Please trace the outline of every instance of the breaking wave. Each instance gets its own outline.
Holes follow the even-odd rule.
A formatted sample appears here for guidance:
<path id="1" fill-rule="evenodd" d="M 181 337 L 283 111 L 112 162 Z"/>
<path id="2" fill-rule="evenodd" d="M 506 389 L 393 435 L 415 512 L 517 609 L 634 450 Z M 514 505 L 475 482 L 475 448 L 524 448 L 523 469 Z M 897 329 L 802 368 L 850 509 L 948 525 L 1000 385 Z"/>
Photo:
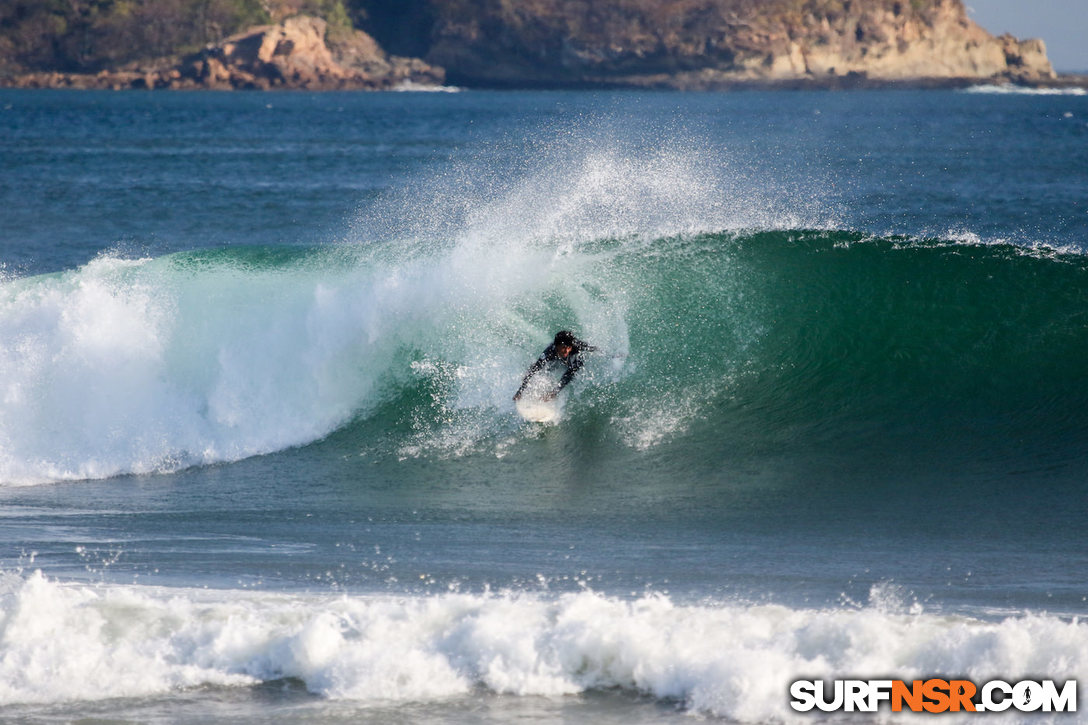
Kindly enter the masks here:
<path id="1" fill-rule="evenodd" d="M 838 228 L 817 195 L 747 183 L 742 169 L 702 164 L 682 149 L 624 154 L 609 152 L 559 158 L 513 180 L 459 171 L 361 218 L 351 241 L 324 247 L 226 247 L 135 259 L 107 253 L 79 268 L 48 275 L 0 279 L 0 482 L 21 484 L 169 471 L 275 452 L 336 436 L 336 445 L 392 457 L 501 455 L 533 445 L 535 432 L 517 417 L 510 399 L 525 369 L 557 329 L 570 328 L 602 349 L 587 364 L 566 405 L 564 427 L 608 430 L 603 450 L 654 453 L 678 447 L 701 459 L 726 444 L 752 451 L 817 449 L 831 441 L 869 448 L 988 452 L 1018 450 L 1066 459 L 1085 455 L 1088 394 L 1079 373 L 1088 354 L 1088 259 L 1080 252 L 987 243 L 957 234 L 938 240 L 874 235 Z"/>
<path id="2" fill-rule="evenodd" d="M 0 481 L 21 483 L 151 472 L 232 460 L 311 443 L 341 429 L 351 429 L 350 444 L 399 456 L 489 454 L 519 443 L 520 422 L 509 399 L 524 370 L 555 329 L 571 327 L 603 349 L 590 360 L 566 410 L 571 426 L 593 415 L 608 418 L 618 446 L 642 450 L 699 437 L 701 431 L 725 431 L 758 447 L 878 436 L 902 446 L 953 445 L 972 435 L 984 449 L 1011 440 L 1036 439 L 1067 455 L 1083 455 L 1088 396 L 1078 376 L 1088 352 L 1088 260 L 1081 254 L 964 242 L 874 238 L 851 232 L 784 230 L 596 239 L 581 243 L 540 242 L 501 256 L 489 247 L 453 246 L 407 252 L 393 245 L 212 250 L 135 261 L 104 256 L 73 272 L 6 281 L 0 294 Z"/>
<path id="3" fill-rule="evenodd" d="M 893 588 L 875 586 L 867 606 L 835 610 L 798 610 L 776 605 L 680 604 L 661 594 L 626 600 L 587 591 L 558 596 L 530 593 L 452 594 L 424 597 L 328 596 L 56 583 L 36 573 L 0 577 L 0 706 L 148 696 L 194 686 L 247 687 L 270 681 L 294 680 L 324 698 L 376 704 L 444 700 L 484 690 L 495 694 L 551 696 L 618 688 L 740 722 L 809 721 L 791 712 L 785 687 L 792 679 L 849 676 L 861 672 L 893 673 L 904 679 L 951 672 L 976 680 L 1029 678 L 1043 672 L 1056 679 L 1071 679 L 1088 669 L 1088 625 L 1043 614 L 985 619 L 929 614 L 900 602 Z"/>

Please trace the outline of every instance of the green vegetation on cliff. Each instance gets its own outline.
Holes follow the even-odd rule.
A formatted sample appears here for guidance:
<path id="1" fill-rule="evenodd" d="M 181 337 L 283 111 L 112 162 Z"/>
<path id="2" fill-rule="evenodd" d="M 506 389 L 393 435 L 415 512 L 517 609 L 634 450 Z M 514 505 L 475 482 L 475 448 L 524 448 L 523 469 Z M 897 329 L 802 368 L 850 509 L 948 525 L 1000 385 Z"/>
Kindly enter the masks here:
<path id="1" fill-rule="evenodd" d="M 272 22 L 293 14 L 308 14 L 322 17 L 333 27 L 352 27 L 352 20 L 365 17 L 360 6 L 351 10 L 340 0 L 282 0 L 276 3 L 265 0 L 3 0 L 0 4 L 0 71 L 42 71 L 91 72 L 188 54 L 252 26 Z"/>

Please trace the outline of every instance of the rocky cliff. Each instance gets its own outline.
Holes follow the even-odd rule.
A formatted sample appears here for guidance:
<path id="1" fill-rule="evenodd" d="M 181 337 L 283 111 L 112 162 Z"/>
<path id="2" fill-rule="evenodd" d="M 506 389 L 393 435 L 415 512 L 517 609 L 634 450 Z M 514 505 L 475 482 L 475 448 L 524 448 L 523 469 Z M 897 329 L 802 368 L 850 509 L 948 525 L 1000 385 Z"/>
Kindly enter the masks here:
<path id="1" fill-rule="evenodd" d="M 986 79 L 1038 84 L 1055 79 L 1042 40 L 1019 41 L 1009 35 L 994 37 L 969 19 L 962 0 L 397 0 L 279 0 L 278 10 L 265 16 L 279 21 L 229 36 L 181 59 L 139 62 L 94 74 L 33 73 L 8 79 L 8 85 L 64 87 L 379 89 L 405 84 L 439 84 L 445 80 L 465 86 L 532 87 L 583 87 L 620 86 L 710 89 L 753 84 L 796 87 L 883 84 L 891 82 L 959 84 Z M 295 13 L 303 7 L 336 7 L 337 22 Z M 370 34 L 352 28 L 348 9 Z M 390 55 L 383 46 L 408 57 Z"/>
<path id="2" fill-rule="evenodd" d="M 968 18 L 962 0 L 508 0 L 431 0 L 430 7 L 435 18 L 427 60 L 446 68 L 452 81 L 469 85 L 623 85 L 710 88 L 748 82 L 826 82 L 842 79 L 888 81 L 992 78 L 1034 82 L 1055 77 L 1041 40 L 1018 41 L 1010 36 L 995 38 Z"/>

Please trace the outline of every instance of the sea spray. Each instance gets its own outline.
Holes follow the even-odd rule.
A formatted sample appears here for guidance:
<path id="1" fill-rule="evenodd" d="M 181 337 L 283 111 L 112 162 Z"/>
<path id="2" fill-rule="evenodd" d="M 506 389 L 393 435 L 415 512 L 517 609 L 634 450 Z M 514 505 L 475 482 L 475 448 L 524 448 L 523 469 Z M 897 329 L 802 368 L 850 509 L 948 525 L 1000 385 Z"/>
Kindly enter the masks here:
<path id="1" fill-rule="evenodd" d="M 361 209 L 344 241 L 362 243 L 396 240 L 398 252 L 406 241 L 418 244 L 478 247 L 519 255 L 534 246 L 555 251 L 595 240 L 634 237 L 649 243 L 661 237 L 728 230 L 836 227 L 840 216 L 833 182 L 811 168 L 806 175 L 772 169 L 737 148 L 725 147 L 676 120 L 650 136 L 608 115 L 547 124 L 529 136 L 504 139 L 452 159 L 437 172 L 416 176 Z M 506 260 L 497 256 L 489 261 L 501 264 Z"/>

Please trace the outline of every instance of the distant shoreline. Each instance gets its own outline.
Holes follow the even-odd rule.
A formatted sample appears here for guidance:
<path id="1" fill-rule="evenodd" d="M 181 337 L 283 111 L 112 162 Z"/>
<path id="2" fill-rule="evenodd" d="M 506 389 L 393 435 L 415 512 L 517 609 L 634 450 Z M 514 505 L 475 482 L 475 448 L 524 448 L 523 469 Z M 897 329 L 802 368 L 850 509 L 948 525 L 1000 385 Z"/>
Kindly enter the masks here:
<path id="1" fill-rule="evenodd" d="M 672 85 L 666 82 L 626 83 L 613 82 L 490 84 L 465 85 L 455 82 L 431 86 L 413 83 L 332 83 L 319 87 L 299 87 L 288 84 L 268 87 L 252 86 L 235 87 L 170 84 L 162 71 L 105 71 L 94 74 L 39 72 L 0 76 L 0 89 L 109 90 L 119 91 L 132 90 L 299 91 L 305 92 L 358 91 L 543 90 L 586 91 L 615 90 L 651 90 L 681 92 L 699 92 L 841 90 L 959 90 L 981 86 L 992 86 L 1031 90 L 1088 90 L 1088 74 L 1060 74 L 1055 78 L 1037 81 L 1011 80 L 1004 78 L 941 78 L 887 79 L 871 78 L 857 74 L 827 77 L 772 80 L 762 79 L 742 79 L 716 82 L 705 86 Z"/>

